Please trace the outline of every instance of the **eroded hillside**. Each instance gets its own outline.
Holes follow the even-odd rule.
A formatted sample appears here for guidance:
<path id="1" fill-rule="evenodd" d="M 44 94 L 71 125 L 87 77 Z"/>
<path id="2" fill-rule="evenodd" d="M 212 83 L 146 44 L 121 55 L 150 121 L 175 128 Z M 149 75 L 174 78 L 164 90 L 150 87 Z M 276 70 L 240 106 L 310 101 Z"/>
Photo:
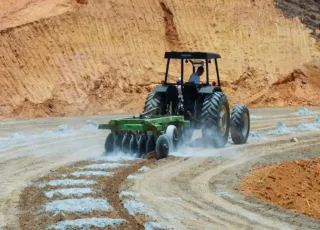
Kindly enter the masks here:
<path id="1" fill-rule="evenodd" d="M 296 0 L 277 0 L 277 6 L 284 12 L 286 16 L 291 17 L 289 18 L 299 17 L 303 23 L 307 25 L 312 31 L 312 33 L 311 34 L 319 40 L 320 40 L 320 1 L 318 0 L 306 0 L 302 1 Z"/>
<path id="2" fill-rule="evenodd" d="M 222 79 L 231 102 L 241 101 L 253 105 L 292 105 L 304 102 L 319 105 L 319 100 L 307 102 L 310 98 L 319 97 L 319 85 L 317 81 L 319 77 L 319 44 L 310 34 L 310 30 L 296 18 L 292 19 L 285 18 L 272 0 L 260 1 L 243 0 L 221 1 L 209 1 L 191 0 L 187 1 L 169 0 L 150 1 L 98 0 L 81 1 L 61 0 L 57 1 L 49 0 L 43 1 L 26 0 L 12 4 L 4 4 L 0 16 L 1 23 L 0 44 L 0 118 L 76 115 L 141 111 L 146 95 L 164 76 L 165 69 L 164 52 L 169 50 L 212 51 L 220 53 L 222 57 L 220 64 Z M 303 86 L 307 87 L 299 101 L 288 102 L 286 96 L 296 92 L 286 84 L 282 87 L 273 85 L 281 78 L 291 74 L 296 69 L 309 79 Z M 245 94 L 237 84 L 249 71 L 251 76 L 242 79 L 248 83 L 243 86 L 247 89 Z M 281 97 L 277 97 L 278 91 L 279 87 Z"/>

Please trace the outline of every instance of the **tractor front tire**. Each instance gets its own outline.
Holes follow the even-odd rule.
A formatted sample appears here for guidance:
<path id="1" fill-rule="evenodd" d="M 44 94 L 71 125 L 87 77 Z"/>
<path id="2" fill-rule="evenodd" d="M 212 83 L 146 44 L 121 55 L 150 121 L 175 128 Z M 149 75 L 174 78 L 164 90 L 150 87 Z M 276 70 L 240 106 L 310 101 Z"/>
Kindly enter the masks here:
<path id="1" fill-rule="evenodd" d="M 230 122 L 230 110 L 228 100 L 226 95 L 221 92 L 214 92 L 214 93 L 205 97 L 203 104 L 201 115 L 201 124 L 202 134 L 203 138 L 211 142 L 215 147 L 220 148 L 225 146 L 227 142 L 229 136 Z"/>
<path id="2" fill-rule="evenodd" d="M 231 115 L 231 137 L 234 144 L 245 144 L 247 141 L 249 135 L 250 129 L 250 116 L 249 111 L 246 105 L 242 104 L 236 104 L 233 109 Z"/>

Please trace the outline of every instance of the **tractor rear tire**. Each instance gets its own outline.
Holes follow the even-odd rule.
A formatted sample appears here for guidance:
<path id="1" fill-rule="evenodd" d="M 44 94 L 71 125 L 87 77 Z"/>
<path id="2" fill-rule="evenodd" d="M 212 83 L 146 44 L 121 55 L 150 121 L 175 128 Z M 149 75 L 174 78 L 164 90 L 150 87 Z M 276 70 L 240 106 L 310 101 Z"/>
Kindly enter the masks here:
<path id="1" fill-rule="evenodd" d="M 214 92 L 214 93 L 205 97 L 203 104 L 201 115 L 201 124 L 202 134 L 203 138 L 211 142 L 215 147 L 220 148 L 225 146 L 227 142 L 229 136 L 230 122 L 230 110 L 228 100 L 225 94 L 221 92 Z"/>
<path id="2" fill-rule="evenodd" d="M 159 160 L 167 157 L 169 152 L 169 143 L 168 136 L 165 134 L 163 134 L 159 136 L 156 142 L 156 158 Z"/>
<path id="3" fill-rule="evenodd" d="M 146 102 L 145 100 L 144 112 L 146 112 L 152 110 L 154 111 L 150 112 L 150 115 L 162 115 L 161 112 L 162 109 L 161 104 L 162 99 L 160 94 L 155 92 L 150 92 L 147 97 Z M 157 109 L 158 110 L 153 110 L 153 109 Z"/>
<path id="4" fill-rule="evenodd" d="M 114 138 L 112 133 L 108 134 L 108 135 L 105 141 L 105 153 L 108 154 L 112 153 L 114 150 Z"/>
<path id="5" fill-rule="evenodd" d="M 246 105 L 242 104 L 236 104 L 233 109 L 231 115 L 231 137 L 234 144 L 245 144 L 247 141 L 249 135 L 250 129 L 250 116 L 249 111 Z"/>

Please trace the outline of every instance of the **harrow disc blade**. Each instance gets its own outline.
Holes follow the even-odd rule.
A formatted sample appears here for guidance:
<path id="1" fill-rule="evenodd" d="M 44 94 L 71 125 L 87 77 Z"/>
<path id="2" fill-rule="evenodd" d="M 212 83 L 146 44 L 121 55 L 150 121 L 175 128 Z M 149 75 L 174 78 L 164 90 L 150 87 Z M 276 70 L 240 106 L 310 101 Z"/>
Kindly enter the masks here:
<path id="1" fill-rule="evenodd" d="M 141 136 L 138 142 L 138 157 L 142 158 L 146 153 L 146 147 L 147 139 L 145 135 L 141 135 Z"/>
<path id="2" fill-rule="evenodd" d="M 134 135 L 133 133 L 130 141 L 130 153 L 133 154 L 137 153 L 138 147 L 138 143 L 136 137 L 135 133 Z"/>
<path id="3" fill-rule="evenodd" d="M 155 149 L 155 144 L 154 137 L 152 136 L 150 136 L 147 141 L 146 144 L 146 154 L 147 154 L 154 151 Z"/>
<path id="4" fill-rule="evenodd" d="M 114 138 L 111 132 L 107 137 L 105 141 L 105 153 L 108 154 L 112 153 L 114 150 Z"/>
<path id="5" fill-rule="evenodd" d="M 131 135 L 130 133 L 126 133 L 123 137 L 122 142 L 122 151 L 125 153 L 129 153 L 130 151 L 130 147 Z"/>
<path id="6" fill-rule="evenodd" d="M 118 134 L 115 139 L 114 142 L 114 151 L 117 152 L 121 151 L 122 147 L 123 134 Z"/>

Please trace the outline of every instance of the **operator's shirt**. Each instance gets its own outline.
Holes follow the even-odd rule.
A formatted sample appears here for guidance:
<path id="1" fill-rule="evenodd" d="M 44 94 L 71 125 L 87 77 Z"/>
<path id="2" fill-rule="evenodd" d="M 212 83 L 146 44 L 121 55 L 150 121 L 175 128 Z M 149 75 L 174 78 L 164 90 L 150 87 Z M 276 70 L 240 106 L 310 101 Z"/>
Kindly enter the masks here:
<path id="1" fill-rule="evenodd" d="M 179 97 L 180 96 L 182 96 L 182 92 L 181 85 L 178 85 L 177 87 Z"/>
<path id="2" fill-rule="evenodd" d="M 189 82 L 194 82 L 196 84 L 200 84 L 200 77 L 195 71 L 190 77 Z"/>

